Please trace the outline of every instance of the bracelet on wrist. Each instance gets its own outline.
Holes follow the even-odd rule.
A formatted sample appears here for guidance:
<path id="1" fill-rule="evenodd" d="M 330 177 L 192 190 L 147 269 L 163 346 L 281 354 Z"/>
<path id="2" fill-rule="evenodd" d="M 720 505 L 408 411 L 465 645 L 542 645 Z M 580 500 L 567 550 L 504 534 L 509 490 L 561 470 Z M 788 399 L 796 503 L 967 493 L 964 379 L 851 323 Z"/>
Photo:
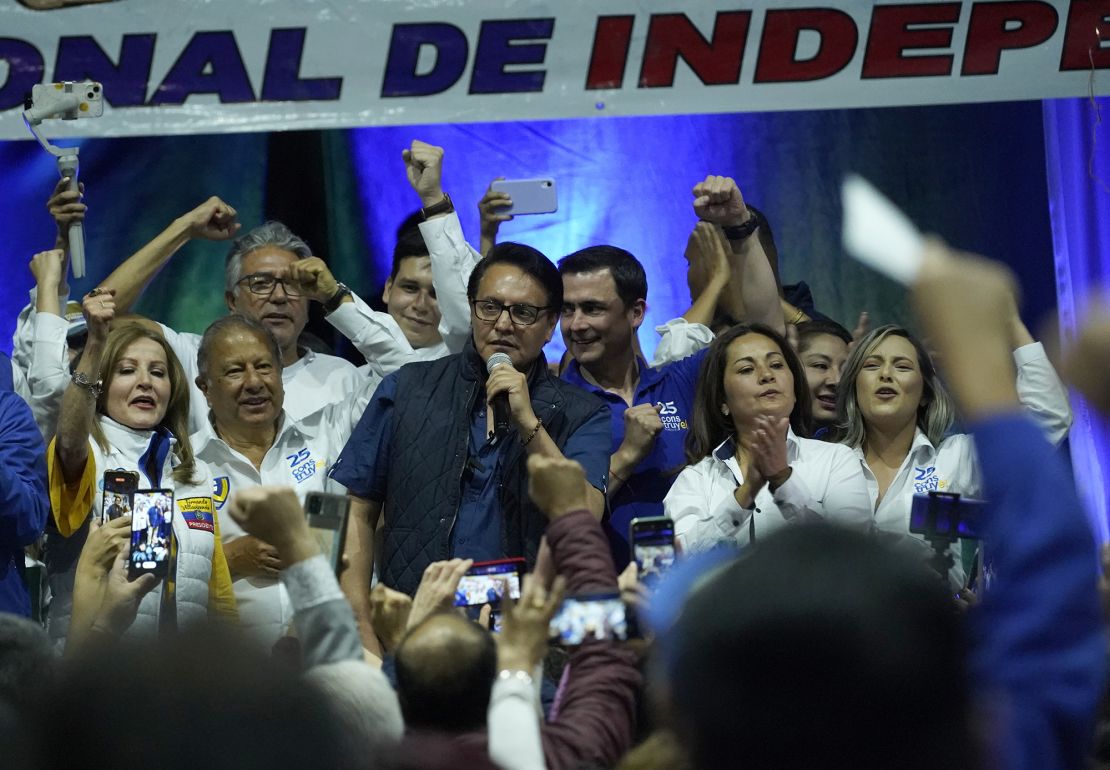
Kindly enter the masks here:
<path id="1" fill-rule="evenodd" d="M 526 447 L 535 437 L 539 431 L 543 426 L 542 419 L 537 419 L 537 423 L 534 429 L 530 433 L 527 438 L 522 440 L 522 445 Z"/>
<path id="2" fill-rule="evenodd" d="M 734 242 L 743 241 L 747 239 L 757 230 L 761 223 L 755 212 L 749 209 L 749 218 L 741 224 L 737 225 L 728 225 L 721 227 L 725 235 L 729 240 Z"/>
<path id="3" fill-rule="evenodd" d="M 91 380 L 82 372 L 74 372 L 71 377 L 71 382 L 79 388 L 84 390 L 93 396 L 94 399 L 98 399 L 102 392 L 103 388 L 103 380 L 98 378 L 95 382 Z"/>

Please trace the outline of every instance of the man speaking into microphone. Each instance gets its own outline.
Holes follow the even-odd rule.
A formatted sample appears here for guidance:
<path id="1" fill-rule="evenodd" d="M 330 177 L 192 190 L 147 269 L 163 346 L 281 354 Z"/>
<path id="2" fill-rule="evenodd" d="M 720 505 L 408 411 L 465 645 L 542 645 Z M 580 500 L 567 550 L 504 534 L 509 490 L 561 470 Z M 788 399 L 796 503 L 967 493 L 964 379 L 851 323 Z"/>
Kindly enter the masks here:
<path id="1" fill-rule="evenodd" d="M 478 561 L 521 556 L 533 565 L 547 519 L 531 502 L 527 493 L 526 459 L 533 453 L 581 462 L 592 486 L 590 508 L 600 518 L 607 480 L 610 433 L 608 406 L 599 398 L 550 375 L 542 351 L 554 332 L 562 307 L 563 285 L 557 269 L 541 252 L 520 244 L 503 242 L 475 266 L 466 287 L 471 308 L 472 336 L 461 353 L 434 361 L 410 363 L 384 379 L 331 472 L 334 479 L 347 487 L 353 497 L 346 552 L 350 564 L 342 582 L 362 625 L 364 641 L 369 647 L 368 596 L 374 556 L 373 537 L 381 519 L 379 579 L 390 587 L 413 594 L 428 563 L 449 558 L 469 558 Z"/>

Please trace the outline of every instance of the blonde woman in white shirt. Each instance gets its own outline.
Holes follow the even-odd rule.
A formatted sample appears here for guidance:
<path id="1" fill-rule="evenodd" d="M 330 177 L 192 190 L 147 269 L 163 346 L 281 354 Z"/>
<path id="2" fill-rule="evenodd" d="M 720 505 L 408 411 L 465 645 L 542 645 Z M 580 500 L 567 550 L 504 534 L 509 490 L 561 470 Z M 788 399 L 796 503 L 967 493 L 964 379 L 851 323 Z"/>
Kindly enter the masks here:
<path id="1" fill-rule="evenodd" d="M 903 328 L 889 325 L 873 330 L 858 343 L 845 364 L 838 393 L 838 410 L 842 423 L 838 439 L 852 449 L 863 469 L 877 530 L 882 538 L 898 543 L 919 543 L 925 556 L 926 543 L 908 532 L 913 495 L 934 491 L 951 492 L 975 499 L 983 495 L 979 467 L 971 435 L 959 433 L 948 435 L 956 418 L 955 408 L 924 345 Z M 1053 443 L 1060 443 L 1070 426 L 1071 414 L 1066 392 L 1039 343 L 1033 341 L 1014 309 L 1011 328 L 1019 398 Z M 955 586 L 963 585 L 964 573 L 957 548 L 950 549 L 955 562 L 948 579 Z"/>
<path id="2" fill-rule="evenodd" d="M 675 521 L 676 535 L 685 553 L 704 551 L 720 543 L 744 545 L 788 524 L 821 519 L 861 529 L 870 528 L 871 515 L 866 486 L 859 463 L 846 447 L 806 438 L 810 420 L 808 391 L 803 368 L 793 350 L 779 334 L 764 325 L 737 325 L 713 342 L 700 374 L 691 427 L 687 439 L 687 466 L 679 475 L 664 501 L 665 512 Z"/>

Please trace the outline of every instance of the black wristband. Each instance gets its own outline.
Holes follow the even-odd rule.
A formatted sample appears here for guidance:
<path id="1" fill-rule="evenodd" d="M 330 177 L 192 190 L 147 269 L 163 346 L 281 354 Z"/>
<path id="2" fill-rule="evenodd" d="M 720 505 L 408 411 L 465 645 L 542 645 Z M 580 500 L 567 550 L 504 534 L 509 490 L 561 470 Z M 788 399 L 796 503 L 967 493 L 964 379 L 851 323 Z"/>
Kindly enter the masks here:
<path id="1" fill-rule="evenodd" d="M 748 220 L 741 225 L 725 226 L 722 228 L 727 238 L 731 241 L 741 241 L 745 240 L 753 234 L 760 225 L 760 221 L 754 212 L 749 209 L 750 216 Z"/>
<path id="2" fill-rule="evenodd" d="M 342 303 L 344 299 L 352 294 L 351 290 L 347 286 L 341 282 L 337 282 L 338 288 L 334 295 L 322 304 L 324 310 L 326 315 L 335 311 Z"/>

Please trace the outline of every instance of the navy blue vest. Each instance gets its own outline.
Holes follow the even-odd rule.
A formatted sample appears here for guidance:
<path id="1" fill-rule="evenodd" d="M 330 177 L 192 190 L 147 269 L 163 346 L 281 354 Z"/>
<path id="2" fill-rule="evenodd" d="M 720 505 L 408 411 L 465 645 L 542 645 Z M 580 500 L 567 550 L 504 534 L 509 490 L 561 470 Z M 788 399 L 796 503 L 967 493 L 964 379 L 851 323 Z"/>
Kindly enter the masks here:
<path id="1" fill-rule="evenodd" d="M 463 352 L 434 361 L 409 363 L 399 370 L 393 413 L 392 439 L 384 507 L 384 536 L 380 574 L 384 584 L 412 595 L 416 590 L 426 567 L 432 562 L 449 558 L 450 534 L 459 508 L 472 412 L 478 397 L 484 397 L 486 374 L 484 363 L 469 340 Z M 524 556 L 530 569 L 535 561 L 548 518 L 534 506 L 527 494 L 526 452 L 514 427 L 507 437 L 498 497 L 502 519 L 501 545 L 505 556 Z M 551 376 L 542 357 L 536 360 L 527 376 L 532 408 L 557 446 L 563 447 L 567 439 L 605 404 L 601 399 Z"/>

